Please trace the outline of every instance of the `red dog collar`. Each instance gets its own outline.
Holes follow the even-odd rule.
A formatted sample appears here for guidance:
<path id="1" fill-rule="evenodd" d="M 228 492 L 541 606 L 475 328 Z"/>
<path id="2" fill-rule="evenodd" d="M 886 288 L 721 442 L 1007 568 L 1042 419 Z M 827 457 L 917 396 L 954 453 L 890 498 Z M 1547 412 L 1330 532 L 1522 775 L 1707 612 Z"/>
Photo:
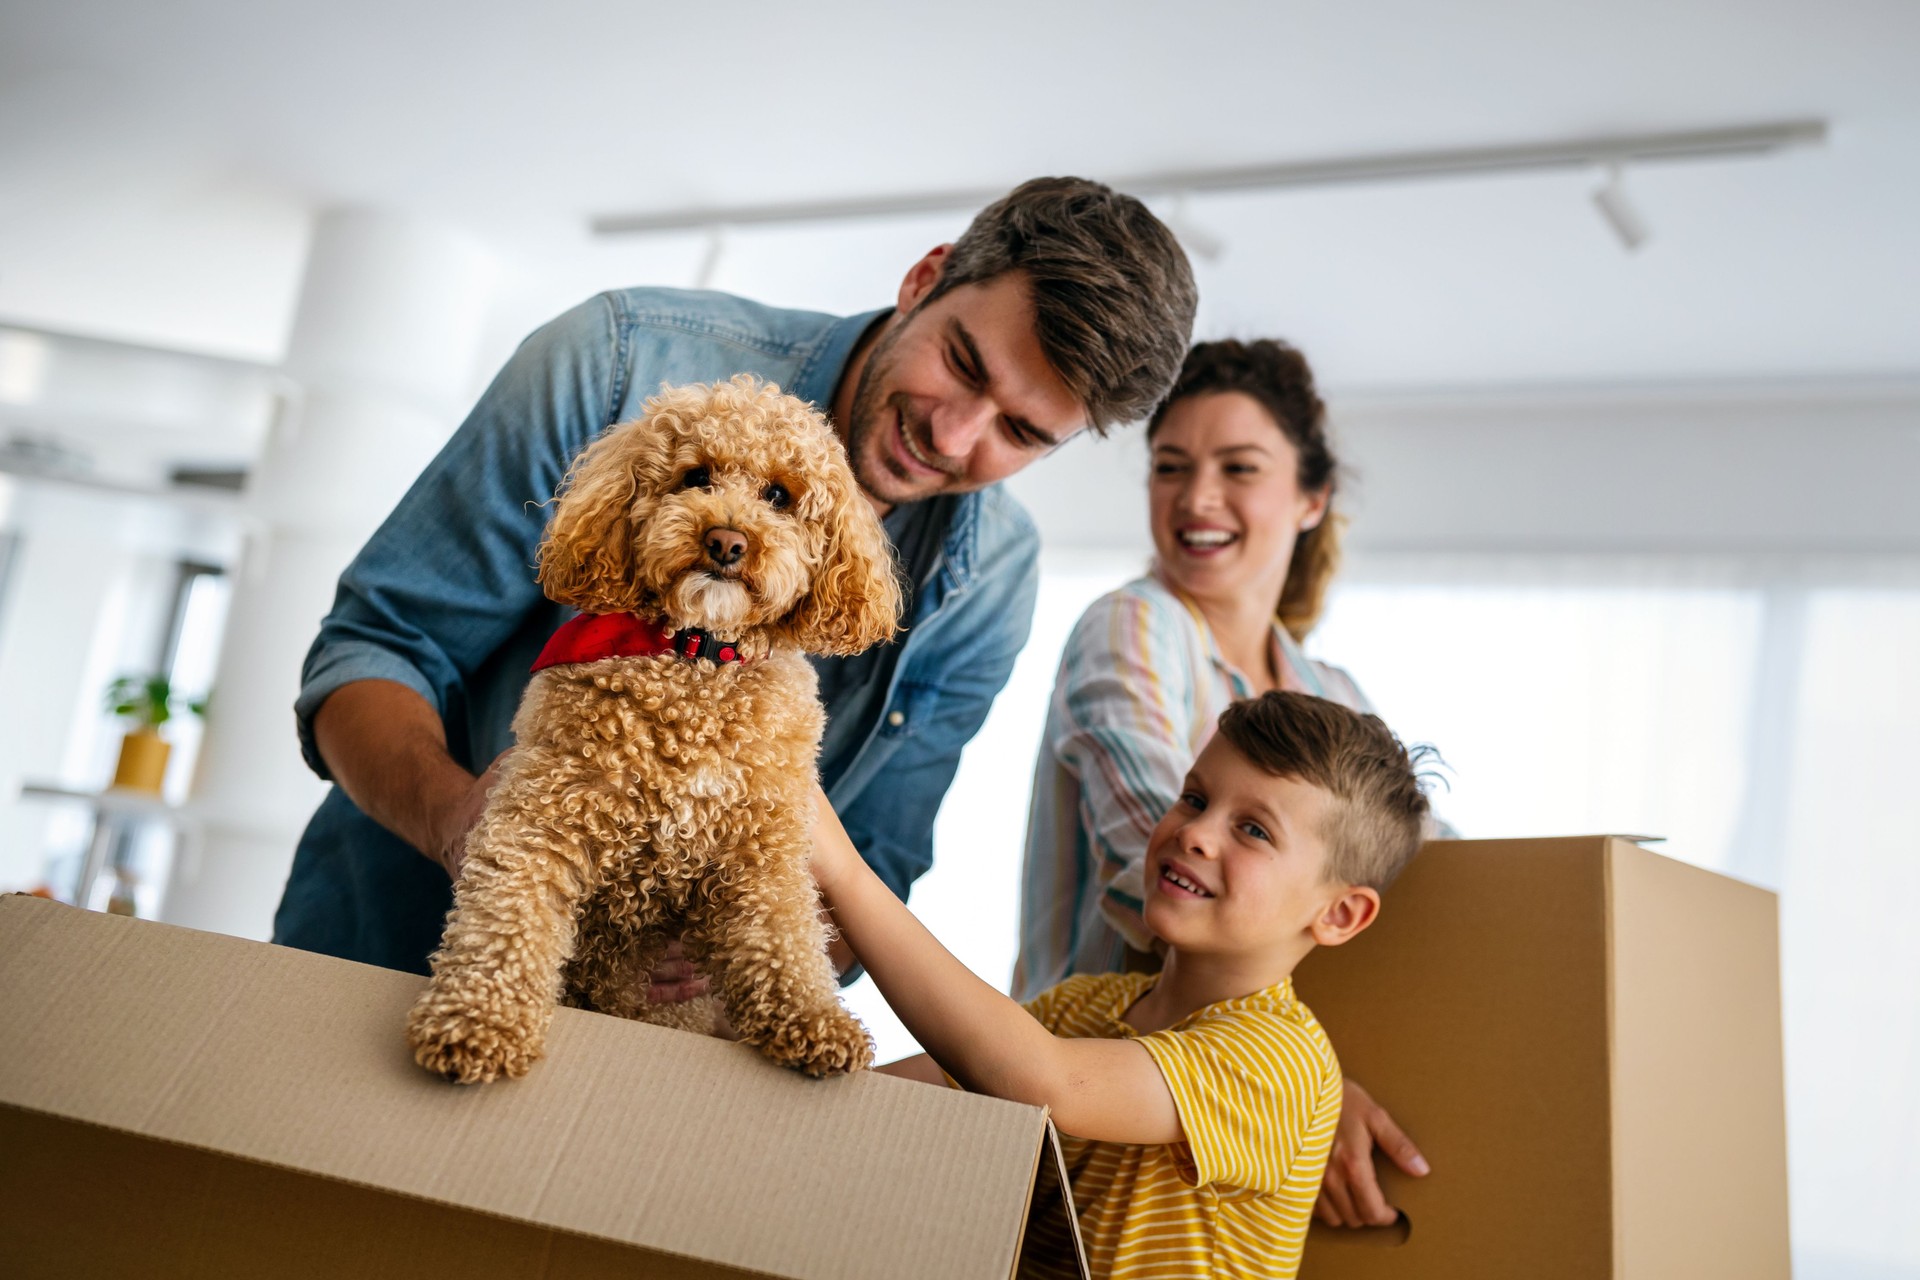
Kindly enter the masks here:
<path id="1" fill-rule="evenodd" d="M 720 665 L 741 660 L 735 645 L 695 628 L 670 633 L 663 623 L 643 619 L 631 613 L 601 615 L 579 615 L 562 625 L 547 642 L 531 669 L 536 672 L 551 666 L 590 662 L 616 657 L 673 655 L 688 659 L 704 658 Z"/>

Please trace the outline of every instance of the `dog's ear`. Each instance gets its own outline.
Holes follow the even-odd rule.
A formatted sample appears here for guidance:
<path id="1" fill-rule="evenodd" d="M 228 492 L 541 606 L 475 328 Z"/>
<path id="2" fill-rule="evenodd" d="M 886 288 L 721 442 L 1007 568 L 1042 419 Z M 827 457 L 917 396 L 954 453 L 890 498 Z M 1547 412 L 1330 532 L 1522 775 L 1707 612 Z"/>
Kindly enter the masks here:
<path id="1" fill-rule="evenodd" d="M 578 456 L 563 483 L 538 553 L 537 580 L 549 598 L 589 614 L 631 612 L 641 602 L 635 560 L 638 530 L 660 475 L 667 470 L 665 431 L 642 419 L 611 428 Z"/>
<path id="2" fill-rule="evenodd" d="M 836 442 L 834 455 L 822 478 L 831 502 L 825 517 L 826 556 L 812 580 L 811 589 L 785 620 L 784 627 L 795 643 L 807 652 L 827 656 L 850 656 L 895 636 L 903 601 L 892 549 L 878 517 L 853 478 L 852 472 Z"/>

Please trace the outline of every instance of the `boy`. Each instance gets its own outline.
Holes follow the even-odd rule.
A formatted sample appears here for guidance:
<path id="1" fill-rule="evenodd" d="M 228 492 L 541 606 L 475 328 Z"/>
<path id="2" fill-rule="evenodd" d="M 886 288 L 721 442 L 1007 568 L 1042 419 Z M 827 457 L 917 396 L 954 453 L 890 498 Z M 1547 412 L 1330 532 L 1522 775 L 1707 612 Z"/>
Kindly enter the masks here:
<path id="1" fill-rule="evenodd" d="M 1340 1111 L 1341 1071 L 1325 1033 L 1293 993 L 1289 974 L 1313 946 L 1345 943 L 1375 920 L 1382 890 L 1418 848 L 1427 805 L 1409 756 L 1380 720 L 1304 694 L 1275 692 L 1229 706 L 1148 845 L 1146 922 L 1167 946 L 1160 974 L 1078 975 L 1021 1006 L 985 984 L 950 955 L 863 863 L 818 792 L 813 871 L 840 930 L 904 1024 L 929 1051 L 881 1070 L 937 1084 L 945 1072 L 967 1089 L 1050 1108 L 1063 1139 L 1080 1227 L 1095 1277 L 1293 1277 Z"/>

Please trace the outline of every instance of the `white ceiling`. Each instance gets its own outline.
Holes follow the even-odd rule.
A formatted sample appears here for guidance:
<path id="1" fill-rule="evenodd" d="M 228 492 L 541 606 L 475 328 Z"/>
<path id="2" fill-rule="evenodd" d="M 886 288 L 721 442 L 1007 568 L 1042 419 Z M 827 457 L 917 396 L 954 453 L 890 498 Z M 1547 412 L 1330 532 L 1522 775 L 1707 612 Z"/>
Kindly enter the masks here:
<path id="1" fill-rule="evenodd" d="M 1639 254 L 1624 253 L 1589 204 L 1592 175 L 1544 174 L 1195 199 L 1189 212 L 1229 248 L 1201 270 L 1204 333 L 1282 333 L 1303 344 L 1336 387 L 1389 387 L 1901 375 L 1920 370 L 1920 6 L 1907 3 L 1541 3 L 981 3 L 945 11 L 897 4 L 415 3 L 133 3 L 129 0 L 7 0 L 0 21 L 0 319 L 271 361 L 282 351 L 312 210 L 345 201 L 408 209 L 476 232 L 511 268 L 491 355 L 535 321 L 598 287 L 692 282 L 704 247 L 699 236 L 593 242 L 584 221 L 599 212 L 1001 184 L 1046 171 L 1099 175 L 1816 117 L 1832 123 L 1828 145 L 1774 159 L 1661 166 L 1627 175 L 1654 237 Z M 715 283 L 778 302 L 845 310 L 885 303 L 903 267 L 959 221 L 936 217 L 889 224 L 733 233 Z"/>

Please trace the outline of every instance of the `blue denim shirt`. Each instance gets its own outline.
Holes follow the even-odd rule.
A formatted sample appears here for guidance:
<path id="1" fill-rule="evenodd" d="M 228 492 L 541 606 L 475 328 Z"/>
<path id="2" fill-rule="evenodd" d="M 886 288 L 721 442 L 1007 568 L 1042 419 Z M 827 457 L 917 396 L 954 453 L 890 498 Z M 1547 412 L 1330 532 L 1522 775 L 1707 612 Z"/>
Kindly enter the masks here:
<path id="1" fill-rule="evenodd" d="M 571 612 L 544 599 L 531 570 L 552 497 L 574 455 L 608 426 L 640 416 L 645 399 L 665 383 L 709 382 L 747 371 L 826 407 L 858 340 L 882 313 L 843 318 L 770 308 L 719 293 L 635 288 L 602 294 L 545 325 L 522 344 L 451 439 L 341 576 L 335 601 L 306 660 L 296 710 L 302 749 L 311 768 L 328 776 L 312 737 L 312 717 L 329 694 L 352 680 L 389 679 L 414 689 L 441 712 L 452 757 L 476 773 L 511 743 L 511 720 L 541 645 Z M 824 758 L 845 761 L 823 784 L 854 842 L 882 879 L 902 897 L 932 862 L 931 827 L 965 745 L 978 730 L 1028 636 L 1037 586 L 1038 535 L 1020 504 L 996 485 L 958 500 L 933 570 L 918 589 L 884 698 L 871 699 L 866 720 L 828 715 Z M 423 974 L 452 900 L 443 869 L 365 816 L 337 786 L 327 795 L 303 834 L 275 921 L 275 942 Z"/>

